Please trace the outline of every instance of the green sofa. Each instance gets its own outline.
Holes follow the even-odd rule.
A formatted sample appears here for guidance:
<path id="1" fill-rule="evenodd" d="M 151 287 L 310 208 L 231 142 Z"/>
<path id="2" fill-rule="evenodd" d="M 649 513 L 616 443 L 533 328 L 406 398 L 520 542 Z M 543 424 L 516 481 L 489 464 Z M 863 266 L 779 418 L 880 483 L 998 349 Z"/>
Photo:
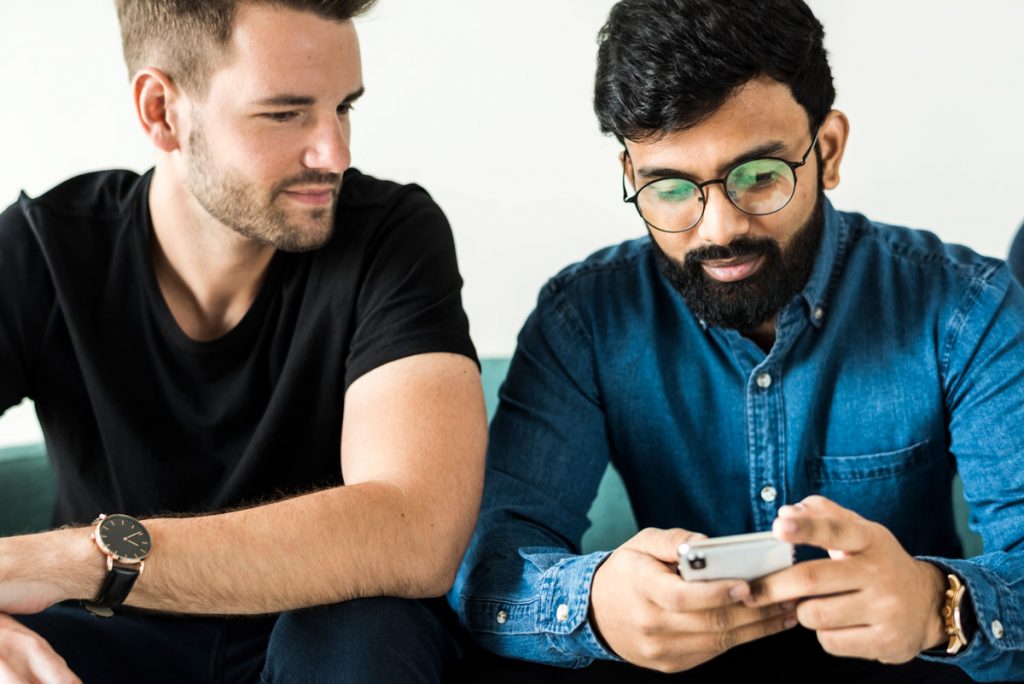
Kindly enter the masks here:
<path id="1" fill-rule="evenodd" d="M 52 477 L 46 458 L 45 448 L 41 443 L 19 447 L 0 449 L 0 536 L 15 534 L 45 529 L 49 524 L 54 495 Z M 598 495 L 590 511 L 592 525 L 583 538 L 583 551 L 614 548 L 636 531 L 636 525 L 623 484 L 613 468 L 609 468 L 600 486 Z M 509 362 L 507 358 L 482 360 L 482 374 L 489 415 L 493 415 L 497 402 L 498 389 L 507 371 Z M 958 478 L 954 484 L 954 500 L 958 521 L 958 530 L 963 540 L 966 556 L 972 556 L 981 552 L 981 539 L 967 528 L 967 513 Z"/>

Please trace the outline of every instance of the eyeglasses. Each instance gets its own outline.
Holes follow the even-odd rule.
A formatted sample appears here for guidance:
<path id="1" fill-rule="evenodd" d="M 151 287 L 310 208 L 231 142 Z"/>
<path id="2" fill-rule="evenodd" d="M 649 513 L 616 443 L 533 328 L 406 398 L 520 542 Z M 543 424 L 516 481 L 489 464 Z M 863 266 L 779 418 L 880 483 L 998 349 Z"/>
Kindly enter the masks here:
<path id="1" fill-rule="evenodd" d="M 690 230 L 702 220 L 707 201 L 705 187 L 714 184 L 722 184 L 727 198 L 738 210 L 751 215 L 766 215 L 775 213 L 786 207 L 795 194 L 797 181 L 796 170 L 804 165 L 817 140 L 819 128 L 800 161 L 794 162 L 772 157 L 761 158 L 745 161 L 731 168 L 724 177 L 697 183 L 682 177 L 664 177 L 646 183 L 631 196 L 627 194 L 625 176 L 623 172 L 623 202 L 634 204 L 638 212 L 647 225 L 656 230 L 668 233 L 680 233 Z"/>

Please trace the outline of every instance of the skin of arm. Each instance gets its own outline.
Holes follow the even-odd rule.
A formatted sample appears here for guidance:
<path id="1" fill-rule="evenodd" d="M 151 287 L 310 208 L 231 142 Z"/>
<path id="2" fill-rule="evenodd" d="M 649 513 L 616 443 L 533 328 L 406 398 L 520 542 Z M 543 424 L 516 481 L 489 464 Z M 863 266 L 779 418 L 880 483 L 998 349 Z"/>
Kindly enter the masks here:
<path id="1" fill-rule="evenodd" d="M 478 370 L 471 359 L 454 354 L 432 352 L 387 363 L 356 380 L 347 391 L 341 439 L 341 467 L 345 485 L 247 509 L 199 517 L 145 520 L 155 546 L 128 600 L 129 606 L 183 614 L 232 615 L 270 613 L 370 596 L 421 598 L 441 595 L 450 588 L 473 529 L 480 505 L 486 444 L 486 415 Z M 84 528 L 67 528 L 39 534 L 0 539 L 0 612 L 30 614 L 62 600 L 95 598 L 106 572 L 104 559 Z"/>

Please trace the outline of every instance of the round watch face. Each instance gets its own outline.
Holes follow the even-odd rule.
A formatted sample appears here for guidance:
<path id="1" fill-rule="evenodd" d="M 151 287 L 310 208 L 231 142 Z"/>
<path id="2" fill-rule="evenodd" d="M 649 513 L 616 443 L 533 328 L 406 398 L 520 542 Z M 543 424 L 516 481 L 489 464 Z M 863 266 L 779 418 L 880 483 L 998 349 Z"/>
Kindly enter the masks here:
<path id="1" fill-rule="evenodd" d="M 130 562 L 137 562 L 143 560 L 151 550 L 152 541 L 148 532 L 139 521 L 127 515 L 115 514 L 107 517 L 99 523 L 97 534 L 97 540 L 102 549 L 112 554 L 119 560 Z"/>

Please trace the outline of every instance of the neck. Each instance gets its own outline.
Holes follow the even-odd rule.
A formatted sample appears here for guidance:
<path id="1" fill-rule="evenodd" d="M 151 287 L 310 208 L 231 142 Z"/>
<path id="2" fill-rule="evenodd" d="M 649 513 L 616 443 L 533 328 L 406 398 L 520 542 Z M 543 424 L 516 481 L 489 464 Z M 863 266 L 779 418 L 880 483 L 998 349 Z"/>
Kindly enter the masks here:
<path id="1" fill-rule="evenodd" d="M 258 293 L 275 249 L 248 239 L 216 220 L 203 209 L 187 189 L 182 179 L 169 163 L 157 166 L 149 191 L 149 204 L 153 228 L 152 256 L 156 278 L 164 298 L 177 324 L 188 337 L 202 341 L 216 339 L 233 329 L 247 312 Z"/>
<path id="2" fill-rule="evenodd" d="M 754 329 L 743 332 L 743 335 L 755 342 L 765 353 L 769 352 L 774 344 L 776 337 L 776 328 L 774 319 L 763 323 Z"/>

